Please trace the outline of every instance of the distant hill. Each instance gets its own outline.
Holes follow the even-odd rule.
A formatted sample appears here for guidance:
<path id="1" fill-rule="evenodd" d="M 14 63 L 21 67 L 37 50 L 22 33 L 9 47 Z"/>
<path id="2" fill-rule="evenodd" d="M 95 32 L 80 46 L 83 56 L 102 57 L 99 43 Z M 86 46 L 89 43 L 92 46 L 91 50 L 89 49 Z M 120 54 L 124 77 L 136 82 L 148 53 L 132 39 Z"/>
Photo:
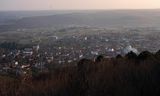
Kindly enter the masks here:
<path id="1" fill-rule="evenodd" d="M 46 16 L 39 16 L 27 17 L 20 19 L 16 20 L 12 25 L 7 26 L 7 29 L 12 29 L 25 28 L 30 28 L 49 27 L 59 27 L 73 25 L 86 26 L 105 27 L 145 27 L 160 27 L 160 10 L 121 10 L 117 11 L 119 10 L 115 11 L 80 11 L 71 13 L 61 14 L 52 15 Z M 5 31 L 6 29 L 4 26 L 0 26 L 1 31 Z"/>

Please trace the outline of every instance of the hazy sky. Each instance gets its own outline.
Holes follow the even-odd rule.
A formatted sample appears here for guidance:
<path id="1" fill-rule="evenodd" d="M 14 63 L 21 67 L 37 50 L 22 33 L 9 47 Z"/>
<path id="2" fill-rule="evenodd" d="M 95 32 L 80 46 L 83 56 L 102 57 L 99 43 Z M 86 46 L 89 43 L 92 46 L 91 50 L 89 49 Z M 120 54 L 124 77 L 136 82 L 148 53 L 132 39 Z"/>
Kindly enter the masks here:
<path id="1" fill-rule="evenodd" d="M 153 9 L 160 8 L 160 0 L 0 0 L 0 10 L 51 10 L 49 9 L 56 10 L 64 10 L 75 9 L 73 10 L 80 9 Z"/>

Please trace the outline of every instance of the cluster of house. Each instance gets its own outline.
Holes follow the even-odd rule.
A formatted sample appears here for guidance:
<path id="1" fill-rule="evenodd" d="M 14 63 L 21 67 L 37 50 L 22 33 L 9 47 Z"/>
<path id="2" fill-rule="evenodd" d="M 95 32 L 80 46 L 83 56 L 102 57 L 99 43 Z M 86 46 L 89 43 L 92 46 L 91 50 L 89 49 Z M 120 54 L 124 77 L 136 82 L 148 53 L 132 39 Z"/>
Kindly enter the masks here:
<path id="1" fill-rule="evenodd" d="M 10 74 L 18 76 L 29 75 L 27 74 L 32 74 L 32 72 L 44 72 L 48 71 L 48 68 L 46 66 L 47 64 L 51 64 L 53 61 L 53 56 L 52 56 L 49 54 L 43 54 L 41 53 L 40 55 L 39 48 L 40 48 L 38 44 L 37 46 L 33 46 L 33 48 L 26 48 L 22 50 L 14 50 L 10 52 L 2 53 L 0 59 L 0 74 Z"/>
<path id="2" fill-rule="evenodd" d="M 32 72 L 44 72 L 49 71 L 48 65 L 58 66 L 57 65 L 63 66 L 62 65 L 70 63 L 71 64 L 74 62 L 76 62 L 81 59 L 84 58 L 93 58 L 98 56 L 99 55 L 103 54 L 107 54 L 108 58 L 109 56 L 111 57 L 115 56 L 118 54 L 122 54 L 122 53 L 126 54 L 131 51 L 138 53 L 138 50 L 134 48 L 130 45 L 125 48 L 113 47 L 107 47 L 100 43 L 101 44 L 94 42 L 96 43 L 92 45 L 88 45 L 88 43 L 83 43 L 87 45 L 85 45 L 82 47 L 76 47 L 76 48 L 72 46 L 55 46 L 54 51 L 51 51 L 47 49 L 45 51 L 42 47 L 40 51 L 40 46 L 38 45 L 34 46 L 30 48 L 25 48 L 22 50 L 14 50 L 7 52 L 7 51 L 1 54 L 0 61 L 0 74 L 7 74 L 9 73 L 17 75 L 17 76 L 20 75 L 32 74 Z M 90 38 L 86 36 L 86 37 L 83 38 L 84 41 L 88 41 Z M 105 39 L 105 45 L 107 41 L 108 43 L 108 39 Z"/>

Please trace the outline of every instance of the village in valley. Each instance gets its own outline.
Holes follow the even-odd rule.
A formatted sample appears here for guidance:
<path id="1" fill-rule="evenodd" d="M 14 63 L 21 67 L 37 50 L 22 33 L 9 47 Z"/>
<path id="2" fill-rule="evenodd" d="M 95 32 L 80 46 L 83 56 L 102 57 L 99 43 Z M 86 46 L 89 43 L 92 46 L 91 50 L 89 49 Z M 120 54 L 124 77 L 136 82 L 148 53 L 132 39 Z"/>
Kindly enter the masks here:
<path id="1" fill-rule="evenodd" d="M 157 38 L 160 38 L 157 36 L 153 36 L 147 33 L 139 33 L 139 32 L 144 30 L 144 29 L 134 30 L 128 29 L 122 30 L 125 32 L 114 30 L 107 30 L 105 29 L 101 30 L 94 28 L 92 28 L 92 30 L 88 28 L 78 27 L 68 28 L 58 31 L 62 31 L 64 33 L 57 32 L 57 34 L 50 32 L 45 32 L 40 34 L 38 33 L 34 34 L 28 36 L 29 33 L 23 34 L 23 38 L 28 38 L 28 42 L 32 41 L 32 44 L 23 44 L 13 42 L 7 43 L 10 41 L 1 42 L 0 47 L 1 52 L 0 55 L 0 74 L 4 75 L 9 74 L 16 76 L 23 76 L 36 74 L 40 72 L 48 72 L 53 70 L 56 68 L 67 66 L 76 66 L 77 62 L 82 59 L 86 58 L 94 60 L 97 56 L 102 55 L 106 58 L 116 57 L 119 54 L 124 55 L 131 51 L 132 51 L 137 54 L 144 50 L 157 51 L 154 47 L 147 47 L 150 46 L 154 46 L 156 43 L 156 46 L 160 46 L 158 42 L 159 42 Z M 37 40 L 41 39 L 41 42 L 33 41 L 35 40 L 34 36 L 37 34 L 39 34 L 39 36 L 35 36 L 39 39 L 35 39 Z M 19 42 L 23 41 L 21 35 L 19 35 Z M 13 31 L 12 36 L 17 35 L 20 33 L 14 33 Z M 146 31 L 153 30 L 149 29 L 145 29 L 145 32 Z M 20 31 L 27 31 L 25 30 L 17 30 Z M 5 37 L 4 33 L 0 33 L 3 34 Z M 146 48 L 150 48 L 151 49 L 146 49 Z M 34 38 L 32 40 L 29 39 Z M 16 47 L 19 46 L 21 47 Z"/>

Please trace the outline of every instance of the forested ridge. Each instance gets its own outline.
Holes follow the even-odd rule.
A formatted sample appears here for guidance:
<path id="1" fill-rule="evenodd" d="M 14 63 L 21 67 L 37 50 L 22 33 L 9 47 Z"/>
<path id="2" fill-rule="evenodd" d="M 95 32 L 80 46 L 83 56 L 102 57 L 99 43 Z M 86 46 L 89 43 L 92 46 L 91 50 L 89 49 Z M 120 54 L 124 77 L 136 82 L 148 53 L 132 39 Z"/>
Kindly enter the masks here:
<path id="1" fill-rule="evenodd" d="M 54 68 L 52 71 L 48 72 L 41 73 L 37 75 L 25 77 L 20 77 L 8 76 L 4 75 L 0 76 L 0 96 L 159 96 L 160 94 L 160 51 L 159 51 L 155 53 L 154 54 L 147 51 L 145 51 L 137 55 L 132 52 L 129 53 L 124 56 L 118 55 L 114 58 L 106 58 L 103 56 L 99 56 L 94 60 L 84 59 L 80 60 L 76 66 L 66 66 L 62 68 Z"/>

